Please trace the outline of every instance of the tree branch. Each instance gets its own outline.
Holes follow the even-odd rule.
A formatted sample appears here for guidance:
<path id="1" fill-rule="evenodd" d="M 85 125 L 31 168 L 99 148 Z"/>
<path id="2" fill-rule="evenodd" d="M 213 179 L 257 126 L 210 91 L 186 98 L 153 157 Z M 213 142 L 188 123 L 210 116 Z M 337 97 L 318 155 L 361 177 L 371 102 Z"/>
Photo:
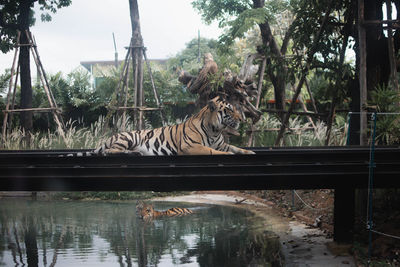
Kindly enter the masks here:
<path id="1" fill-rule="evenodd" d="M 293 31 L 293 22 L 289 27 L 287 32 L 285 34 L 280 51 L 282 55 L 286 55 L 288 44 L 291 38 Z"/>

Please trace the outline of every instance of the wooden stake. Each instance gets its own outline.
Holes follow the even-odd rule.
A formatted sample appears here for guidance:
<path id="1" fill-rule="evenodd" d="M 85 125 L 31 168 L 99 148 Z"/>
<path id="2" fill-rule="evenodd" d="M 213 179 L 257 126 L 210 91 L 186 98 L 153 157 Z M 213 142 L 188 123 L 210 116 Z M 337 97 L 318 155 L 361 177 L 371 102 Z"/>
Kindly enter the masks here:
<path id="1" fill-rule="evenodd" d="M 146 51 L 144 48 L 143 53 L 144 57 L 149 74 L 152 86 L 152 87 L 156 102 L 158 108 L 160 108 L 160 115 L 163 125 L 165 124 L 164 116 L 161 107 L 161 101 L 159 95 L 155 86 L 155 85 L 151 69 L 150 64 L 150 63 L 147 58 Z"/>
<path id="2" fill-rule="evenodd" d="M 20 33 L 18 30 L 17 41 L 17 47 L 16 45 L 13 61 L 11 71 L 11 75 L 9 83 L 9 90 L 7 96 L 6 111 L 8 111 L 10 106 L 10 99 L 13 88 L 12 89 L 15 65 L 19 49 L 18 45 L 20 41 Z M 8 112 L 4 115 L 3 124 L 2 135 L 3 141 L 5 144 L 6 138 L 6 132 L 8 117 Z M 14 87 L 14 91 L 16 88 L 17 87 Z"/>
<path id="3" fill-rule="evenodd" d="M 360 145 L 366 145 L 367 121 L 367 115 L 364 111 L 363 107 L 365 107 L 367 103 L 367 80 L 366 73 L 367 75 L 366 40 L 366 31 L 363 26 L 364 20 L 364 0 L 358 0 L 358 36 L 360 61 L 359 72 L 360 101 Z"/>
<path id="4" fill-rule="evenodd" d="M 36 44 L 35 44 L 31 34 L 29 33 L 31 32 L 26 31 L 25 34 L 26 34 L 28 39 L 32 45 L 31 44 L 31 49 L 32 55 L 36 64 L 40 78 L 42 82 L 43 87 L 47 96 L 50 107 L 53 114 L 54 119 L 57 125 L 59 134 L 61 135 L 65 142 L 66 139 L 63 128 L 64 128 L 61 120 L 58 115 L 55 111 L 57 108 L 54 97 L 51 92 L 45 73 L 41 63 L 40 58 L 37 52 Z"/>
<path id="5" fill-rule="evenodd" d="M 18 109 L 14 109 L 17 82 L 19 71 L 19 61 L 17 66 L 15 84 L 13 88 L 13 81 L 15 69 L 16 58 L 18 53 L 21 46 L 20 42 L 21 32 L 18 32 L 17 41 L 14 58 L 11 70 L 11 75 L 8 94 L 7 98 L 6 109 L 3 111 L 5 114 L 3 122 L 3 140 L 5 141 L 6 137 L 6 133 L 8 117 L 10 112 L 10 125 L 12 118 L 11 114 L 17 112 L 33 111 L 38 112 L 52 112 L 56 123 L 58 128 L 57 129 L 59 133 L 65 142 L 65 137 L 63 123 L 61 118 L 57 112 L 59 112 L 56 102 L 49 85 L 45 72 L 38 53 L 37 46 L 35 42 L 33 37 L 29 31 L 25 31 L 24 34 L 26 34 L 29 44 L 23 46 L 29 46 L 37 68 L 42 84 L 49 102 L 50 108 L 38 108 Z M 11 93 L 12 95 L 12 101 L 11 98 Z"/>

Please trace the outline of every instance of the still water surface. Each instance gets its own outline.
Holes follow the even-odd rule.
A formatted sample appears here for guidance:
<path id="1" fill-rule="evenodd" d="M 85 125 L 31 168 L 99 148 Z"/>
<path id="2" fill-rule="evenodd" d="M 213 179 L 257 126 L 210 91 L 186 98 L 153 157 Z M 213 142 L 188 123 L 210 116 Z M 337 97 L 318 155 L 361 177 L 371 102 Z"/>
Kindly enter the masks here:
<path id="1" fill-rule="evenodd" d="M 260 229 L 260 221 L 247 211 L 232 207 L 161 202 L 153 203 L 156 210 L 163 210 L 173 207 L 186 207 L 194 210 L 194 214 L 178 217 L 161 218 L 146 223 L 136 217 L 134 202 L 111 203 L 107 202 L 58 202 L 15 200 L 0 200 L 0 266 L 198 266 L 280 266 L 280 245 L 276 235 L 271 232 Z"/>

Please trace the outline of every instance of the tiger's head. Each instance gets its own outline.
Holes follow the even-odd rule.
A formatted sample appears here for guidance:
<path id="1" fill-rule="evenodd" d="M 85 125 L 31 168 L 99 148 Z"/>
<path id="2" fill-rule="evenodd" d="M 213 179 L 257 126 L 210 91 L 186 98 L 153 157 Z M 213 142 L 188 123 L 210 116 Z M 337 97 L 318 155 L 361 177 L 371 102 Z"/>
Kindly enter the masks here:
<path id="1" fill-rule="evenodd" d="M 239 132 L 237 130 L 240 124 L 243 119 L 243 115 L 231 104 L 218 96 L 214 98 L 208 102 L 207 107 L 210 113 L 210 122 L 216 131 L 224 131 L 235 135 L 239 135 Z"/>
<path id="2" fill-rule="evenodd" d="M 138 216 L 138 217 L 146 221 L 152 219 L 154 215 L 154 209 L 152 205 L 150 204 L 146 204 L 141 201 L 139 201 L 136 205 L 136 212 Z"/>

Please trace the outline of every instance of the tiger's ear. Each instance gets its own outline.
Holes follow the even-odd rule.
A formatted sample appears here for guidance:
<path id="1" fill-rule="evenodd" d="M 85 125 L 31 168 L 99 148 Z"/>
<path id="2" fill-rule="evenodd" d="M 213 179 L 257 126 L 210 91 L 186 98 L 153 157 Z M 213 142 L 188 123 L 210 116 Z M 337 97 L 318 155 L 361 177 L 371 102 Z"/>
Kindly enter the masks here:
<path id="1" fill-rule="evenodd" d="M 210 100 L 207 105 L 208 105 L 208 107 L 211 112 L 215 111 L 217 107 L 215 102 L 214 100 Z"/>
<path id="2" fill-rule="evenodd" d="M 144 203 L 140 200 L 138 200 L 136 204 L 136 208 L 139 209 L 143 209 Z"/>

